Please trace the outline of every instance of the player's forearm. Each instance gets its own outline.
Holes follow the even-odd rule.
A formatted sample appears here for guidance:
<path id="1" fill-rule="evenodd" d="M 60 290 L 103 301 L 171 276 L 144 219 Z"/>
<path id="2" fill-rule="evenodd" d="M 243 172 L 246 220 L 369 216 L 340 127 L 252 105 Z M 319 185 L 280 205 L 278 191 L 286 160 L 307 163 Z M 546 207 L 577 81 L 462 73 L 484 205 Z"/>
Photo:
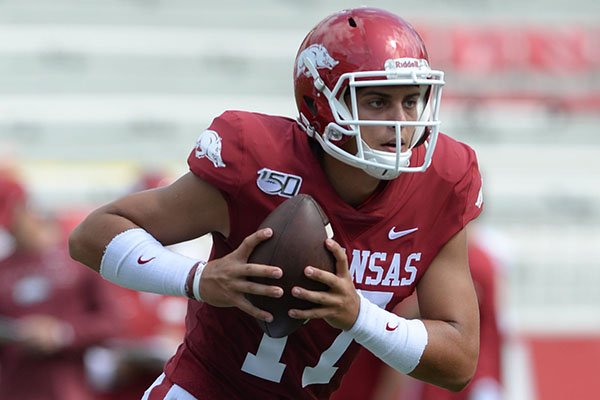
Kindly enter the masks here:
<path id="1" fill-rule="evenodd" d="M 93 212 L 79 225 L 74 229 L 69 238 L 69 249 L 71 257 L 93 269 L 99 271 L 101 260 L 105 249 L 108 243 L 118 234 L 129 229 L 138 227 L 133 222 L 121 216 L 107 212 L 103 207 Z"/>
<path id="2" fill-rule="evenodd" d="M 452 323 L 446 322 L 403 318 L 372 303 L 361 295 L 359 315 L 353 327 L 348 331 L 356 341 L 393 368 L 421 380 L 455 391 L 462 389 L 471 379 L 475 369 L 478 353 L 478 325 Z"/>
<path id="3" fill-rule="evenodd" d="M 457 324 L 440 321 L 424 321 L 428 334 L 428 342 L 419 364 L 410 374 L 410 376 L 453 391 L 458 391 L 464 388 L 472 378 L 476 368 L 479 350 L 478 332 L 473 332 L 474 326 L 470 330 Z"/>

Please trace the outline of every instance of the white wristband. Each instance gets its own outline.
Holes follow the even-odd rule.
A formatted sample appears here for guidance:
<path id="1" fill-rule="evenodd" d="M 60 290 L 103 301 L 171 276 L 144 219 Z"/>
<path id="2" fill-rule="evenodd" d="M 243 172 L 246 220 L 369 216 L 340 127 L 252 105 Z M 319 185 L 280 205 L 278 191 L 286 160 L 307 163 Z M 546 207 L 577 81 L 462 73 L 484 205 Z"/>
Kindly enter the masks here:
<path id="1" fill-rule="evenodd" d="M 107 246 L 100 265 L 100 274 L 106 279 L 121 286 L 135 290 L 175 296 L 186 296 L 186 280 L 191 269 L 196 265 L 198 261 L 169 250 L 143 229 L 135 228 L 121 233 L 114 237 Z"/>
<path id="2" fill-rule="evenodd" d="M 359 293 L 361 300 L 358 317 L 352 328 L 348 331 L 358 343 L 362 345 L 383 361 L 400 372 L 407 374 L 413 371 L 419 363 L 428 341 L 428 334 L 422 320 L 408 320 L 385 310 L 372 303 Z"/>
<path id="3" fill-rule="evenodd" d="M 197 263 L 197 264 L 192 281 L 191 286 L 191 291 L 186 288 L 186 292 L 188 296 L 194 298 L 195 300 L 202 301 L 200 290 L 200 281 L 202 273 L 206 265 L 206 261 L 201 261 Z"/>

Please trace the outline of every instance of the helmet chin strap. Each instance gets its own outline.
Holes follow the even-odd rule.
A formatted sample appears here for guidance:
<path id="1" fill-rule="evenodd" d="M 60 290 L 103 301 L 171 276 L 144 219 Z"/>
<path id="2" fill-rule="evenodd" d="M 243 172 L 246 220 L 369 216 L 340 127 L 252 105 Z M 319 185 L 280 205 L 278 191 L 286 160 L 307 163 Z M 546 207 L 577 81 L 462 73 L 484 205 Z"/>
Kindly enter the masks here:
<path id="1" fill-rule="evenodd" d="M 369 166 L 365 166 L 363 169 L 367 174 L 380 180 L 392 180 L 398 177 L 402 173 L 399 171 L 395 171 L 388 169 L 377 167 Z"/>
<path id="2" fill-rule="evenodd" d="M 391 153 L 383 151 L 373 150 L 362 140 L 363 153 L 364 159 L 379 164 L 394 164 L 395 166 L 398 157 L 399 165 L 401 167 L 408 167 L 410 162 L 411 150 L 403 153 Z M 374 177 L 383 180 L 391 180 L 397 178 L 401 172 L 391 168 L 367 165 L 362 168 L 365 172 Z"/>

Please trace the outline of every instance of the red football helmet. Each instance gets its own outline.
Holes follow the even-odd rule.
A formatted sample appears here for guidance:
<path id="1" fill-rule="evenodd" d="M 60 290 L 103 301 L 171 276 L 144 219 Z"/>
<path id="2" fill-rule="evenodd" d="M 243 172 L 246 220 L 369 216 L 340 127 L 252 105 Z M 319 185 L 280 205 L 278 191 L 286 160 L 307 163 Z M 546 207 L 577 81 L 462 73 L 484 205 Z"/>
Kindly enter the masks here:
<path id="1" fill-rule="evenodd" d="M 441 94 L 444 83 L 444 73 L 430 69 L 424 43 L 412 26 L 395 14 L 376 8 L 361 7 L 342 11 L 327 17 L 308 33 L 297 53 L 294 74 L 295 97 L 299 113 L 298 123 L 310 136 L 315 138 L 327 153 L 342 161 L 359 168 L 380 179 L 394 179 L 402 172 L 423 171 L 429 166 L 437 138 L 440 123 L 438 119 Z M 418 110 L 419 119 L 415 121 L 359 120 L 355 89 L 366 86 L 386 86 L 390 85 L 418 85 L 421 89 Z M 409 126 L 415 130 L 407 152 L 398 145 L 395 153 L 370 149 L 362 139 L 360 128 L 366 125 L 395 126 L 397 144 L 401 141 L 401 128 Z M 411 149 L 420 144 L 427 146 L 423 165 L 410 166 Z M 352 137 L 356 139 L 357 153 L 353 155 L 338 146 Z M 348 106 L 343 99 L 349 89 L 350 104 Z"/>

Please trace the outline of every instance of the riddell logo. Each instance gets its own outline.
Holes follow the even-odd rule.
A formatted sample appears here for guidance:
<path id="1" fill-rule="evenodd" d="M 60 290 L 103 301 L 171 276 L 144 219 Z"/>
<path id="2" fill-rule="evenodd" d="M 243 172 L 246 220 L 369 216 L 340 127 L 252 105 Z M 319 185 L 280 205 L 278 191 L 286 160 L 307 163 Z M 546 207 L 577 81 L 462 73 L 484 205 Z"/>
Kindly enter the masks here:
<path id="1" fill-rule="evenodd" d="M 412 68 L 417 67 L 419 66 L 417 61 L 416 60 L 410 61 L 397 61 L 399 60 L 395 61 L 395 67 L 398 68 Z"/>
<path id="2" fill-rule="evenodd" d="M 428 68 L 428 64 L 426 60 L 421 59 L 407 58 L 401 58 L 397 59 L 388 59 L 385 63 L 384 67 L 386 71 L 393 70 L 411 68 Z"/>

